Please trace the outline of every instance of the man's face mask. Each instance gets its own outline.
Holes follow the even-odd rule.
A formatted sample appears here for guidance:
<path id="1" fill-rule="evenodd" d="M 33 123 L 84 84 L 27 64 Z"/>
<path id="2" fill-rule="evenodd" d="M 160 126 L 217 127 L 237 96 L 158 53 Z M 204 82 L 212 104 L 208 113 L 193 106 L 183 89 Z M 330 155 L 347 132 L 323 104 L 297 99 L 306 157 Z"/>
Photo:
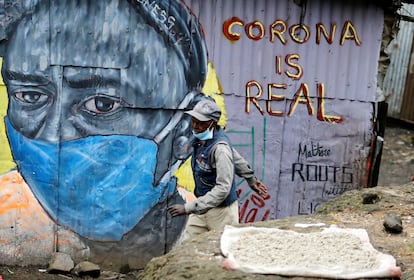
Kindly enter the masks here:
<path id="1" fill-rule="evenodd" d="M 213 138 L 213 128 L 208 128 L 203 132 L 199 133 L 195 133 L 193 129 L 193 132 L 192 132 L 195 137 L 200 140 L 208 140 Z"/>
<path id="2" fill-rule="evenodd" d="M 193 117 L 192 120 L 192 132 L 193 136 L 200 140 L 208 140 L 213 138 L 213 133 L 214 129 L 213 127 L 214 123 L 211 121 L 206 122 L 200 121 Z"/>

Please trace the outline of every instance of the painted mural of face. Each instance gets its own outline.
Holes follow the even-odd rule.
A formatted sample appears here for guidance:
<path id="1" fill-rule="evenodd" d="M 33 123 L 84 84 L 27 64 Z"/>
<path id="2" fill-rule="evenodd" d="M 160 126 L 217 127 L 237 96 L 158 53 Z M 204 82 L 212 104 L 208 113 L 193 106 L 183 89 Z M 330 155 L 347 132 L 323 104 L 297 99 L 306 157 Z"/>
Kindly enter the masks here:
<path id="1" fill-rule="evenodd" d="M 119 240 L 157 203 L 166 199 L 175 189 L 175 182 L 170 175 L 181 159 L 189 155 L 182 149 L 191 133 L 190 120 L 183 117 L 183 111 L 193 99 L 192 86 L 188 84 L 187 67 L 176 48 L 166 44 L 166 39 L 147 23 L 152 14 L 144 15 L 136 12 L 127 1 L 120 0 L 106 1 L 85 1 L 55 1 L 39 4 L 35 12 L 21 21 L 10 39 L 5 53 L 2 74 L 8 90 L 9 103 L 6 121 L 7 132 L 13 156 L 22 175 L 48 214 L 62 225 L 68 227 L 82 236 L 96 240 Z M 205 74 L 202 70 L 199 78 L 201 85 Z"/>

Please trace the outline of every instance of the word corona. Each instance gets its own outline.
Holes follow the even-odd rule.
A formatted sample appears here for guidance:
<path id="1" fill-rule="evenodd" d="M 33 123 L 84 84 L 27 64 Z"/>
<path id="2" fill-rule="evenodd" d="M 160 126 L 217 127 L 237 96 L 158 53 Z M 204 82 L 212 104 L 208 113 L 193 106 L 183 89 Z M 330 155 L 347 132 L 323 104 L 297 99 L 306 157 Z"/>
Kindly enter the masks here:
<path id="1" fill-rule="evenodd" d="M 284 20 L 276 20 L 268 26 L 268 34 L 269 42 L 273 43 L 278 40 L 284 45 L 288 44 L 288 39 L 292 40 L 293 43 L 303 44 L 309 41 L 313 32 L 310 27 L 302 23 L 289 26 Z M 247 38 L 254 41 L 262 40 L 266 34 L 266 29 L 264 24 L 260 21 L 254 21 L 247 23 L 237 17 L 232 17 L 223 23 L 223 34 L 230 42 L 236 42 L 242 38 L 242 32 L 244 26 L 244 32 Z M 337 28 L 337 23 L 331 23 L 329 29 L 322 23 L 317 23 L 315 26 L 315 44 L 320 45 L 323 37 L 330 46 L 334 42 Z M 354 41 L 357 46 L 362 45 L 357 30 L 351 21 L 345 21 L 342 26 L 342 30 L 340 34 L 339 45 L 344 45 L 346 40 Z"/>

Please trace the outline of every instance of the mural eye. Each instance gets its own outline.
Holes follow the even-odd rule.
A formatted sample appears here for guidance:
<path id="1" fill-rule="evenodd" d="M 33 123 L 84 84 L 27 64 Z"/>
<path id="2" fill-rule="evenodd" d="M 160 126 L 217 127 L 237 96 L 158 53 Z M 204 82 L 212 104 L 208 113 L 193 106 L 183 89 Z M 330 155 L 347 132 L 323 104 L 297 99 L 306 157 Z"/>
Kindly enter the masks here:
<path id="1" fill-rule="evenodd" d="M 106 114 L 111 113 L 115 111 L 120 107 L 120 103 L 119 101 L 109 97 L 103 96 L 96 96 L 84 102 L 84 109 L 90 113 L 97 114 Z"/>
<path id="2" fill-rule="evenodd" d="M 15 98 L 21 102 L 25 103 L 29 105 L 42 105 L 46 103 L 49 97 L 48 95 L 40 92 L 34 91 L 21 91 L 14 94 Z"/>

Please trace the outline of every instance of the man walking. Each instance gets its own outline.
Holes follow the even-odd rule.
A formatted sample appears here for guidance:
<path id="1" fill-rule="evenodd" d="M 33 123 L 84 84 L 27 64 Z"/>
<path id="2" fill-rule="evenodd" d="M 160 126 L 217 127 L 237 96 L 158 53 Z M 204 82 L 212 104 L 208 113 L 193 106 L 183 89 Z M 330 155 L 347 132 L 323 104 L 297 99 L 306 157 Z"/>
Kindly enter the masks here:
<path id="1" fill-rule="evenodd" d="M 183 204 L 176 204 L 169 207 L 170 214 L 174 217 L 187 214 L 190 214 L 185 233 L 185 238 L 189 238 L 210 230 L 222 230 L 225 225 L 231 225 L 238 224 L 239 218 L 235 178 L 235 174 L 246 179 L 251 188 L 263 197 L 268 196 L 267 187 L 256 178 L 253 171 L 245 159 L 233 148 L 229 139 L 225 134 L 222 128 L 217 124 L 221 115 L 221 110 L 217 104 L 212 99 L 205 99 L 197 103 L 193 110 L 185 112 L 193 117 L 191 122 L 194 136 L 193 149 L 191 164 L 195 183 L 195 192 L 196 200 Z"/>

